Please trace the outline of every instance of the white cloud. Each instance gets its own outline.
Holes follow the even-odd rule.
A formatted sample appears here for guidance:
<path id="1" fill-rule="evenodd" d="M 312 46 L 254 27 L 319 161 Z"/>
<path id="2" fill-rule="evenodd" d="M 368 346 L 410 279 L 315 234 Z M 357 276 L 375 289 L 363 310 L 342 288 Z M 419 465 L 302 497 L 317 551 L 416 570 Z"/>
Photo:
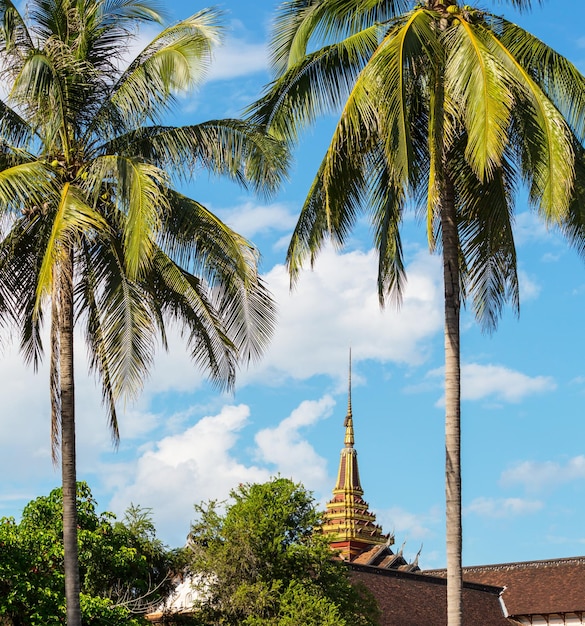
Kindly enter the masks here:
<path id="1" fill-rule="evenodd" d="M 330 490 L 332 480 L 327 474 L 326 462 L 302 436 L 301 431 L 311 426 L 331 413 L 334 402 L 329 395 L 316 402 L 303 402 L 287 417 L 274 427 L 261 430 L 255 436 L 256 448 L 250 452 L 253 462 L 241 461 L 236 454 L 241 431 L 250 426 L 250 409 L 245 405 L 226 405 L 216 414 L 203 417 L 194 425 L 181 432 L 152 443 L 144 450 L 136 462 L 104 466 L 102 470 L 107 487 L 115 493 L 110 506 L 116 513 L 122 513 L 131 502 L 138 502 L 143 506 L 152 508 L 154 519 L 159 535 L 175 545 L 183 541 L 193 516 L 193 504 L 208 499 L 224 500 L 239 483 L 267 481 L 271 476 L 279 474 L 301 482 L 310 490 Z"/>
<path id="2" fill-rule="evenodd" d="M 461 392 L 463 400 L 480 400 L 491 397 L 501 401 L 517 403 L 533 394 L 542 393 L 556 389 L 556 384 L 551 377 L 543 376 L 531 377 L 500 365 L 464 364 L 461 369 Z M 441 379 L 441 384 L 444 377 L 444 366 L 430 371 L 426 377 L 430 379 Z M 444 405 L 444 396 L 436 404 Z"/>
<path id="3" fill-rule="evenodd" d="M 523 302 L 537 299 L 541 291 L 541 285 L 525 271 L 519 269 L 518 276 L 520 295 L 520 301 Z"/>
<path id="4" fill-rule="evenodd" d="M 226 80 L 244 76 L 268 70 L 268 51 L 265 43 L 251 43 L 239 38 L 228 37 L 223 45 L 215 49 L 212 63 L 207 76 L 208 81 Z"/>
<path id="5" fill-rule="evenodd" d="M 500 481 L 502 485 L 508 486 L 519 484 L 529 491 L 535 492 L 554 487 L 577 480 L 585 480 L 585 456 L 581 455 L 569 459 L 564 465 L 560 463 L 551 461 L 542 462 L 530 461 L 520 462 L 502 473 Z"/>
<path id="6" fill-rule="evenodd" d="M 171 537 L 175 545 L 183 540 L 188 530 L 188 523 L 193 517 L 193 505 L 197 502 L 210 499 L 225 499 L 231 489 L 243 482 L 263 482 L 271 476 L 267 469 L 252 465 L 248 466 L 238 460 L 232 451 L 238 440 L 238 434 L 249 422 L 249 408 L 244 405 L 234 406 L 226 406 L 216 415 L 203 417 L 193 426 L 178 434 L 163 438 L 142 454 L 134 468 L 127 467 L 127 483 L 118 489 L 111 503 L 113 510 L 119 513 L 125 509 L 130 502 L 139 502 L 142 506 L 151 507 L 158 531 L 161 536 Z"/>
<path id="7" fill-rule="evenodd" d="M 336 403 L 331 396 L 326 396 L 318 401 L 304 401 L 292 412 L 290 416 L 281 421 L 276 427 L 263 429 L 256 434 L 255 441 L 258 448 L 257 456 L 262 462 L 273 465 L 276 469 L 276 473 L 289 477 L 301 482 L 310 490 L 326 490 L 331 487 L 332 479 L 328 476 L 326 460 L 318 455 L 310 443 L 302 438 L 301 431 L 330 415 Z"/>
<path id="8" fill-rule="evenodd" d="M 225 210 L 218 210 L 217 213 L 223 221 L 237 232 L 252 240 L 260 233 L 264 234 L 270 232 L 287 232 L 292 230 L 296 223 L 298 216 L 285 206 L 281 204 L 259 205 L 251 202 L 247 202 L 242 205 Z"/>
<path id="9" fill-rule="evenodd" d="M 519 402 L 529 395 L 555 390 L 556 385 L 551 377 L 543 376 L 530 377 L 520 372 L 498 365 L 489 365 L 470 364 L 462 366 L 462 379 L 463 398 L 467 400 L 475 400 L 490 396 L 510 402 Z"/>
<path id="10" fill-rule="evenodd" d="M 328 247 L 320 254 L 313 271 L 303 271 L 293 292 L 289 288 L 289 277 L 283 265 L 276 265 L 265 277 L 279 307 L 278 327 L 267 353 L 258 366 L 248 372 L 242 373 L 241 382 L 260 381 L 274 384 L 287 378 L 306 379 L 318 373 L 344 377 L 348 346 L 352 346 L 355 361 L 370 359 L 415 364 L 424 361 L 427 356 L 428 340 L 440 331 L 442 325 L 440 275 L 440 260 L 421 252 L 407 267 L 408 282 L 404 294 L 402 307 L 399 312 L 390 304 L 382 311 L 379 306 L 376 286 L 377 260 L 374 251 L 337 253 Z"/>
<path id="11" fill-rule="evenodd" d="M 543 503 L 537 500 L 527 500 L 519 498 L 493 499 L 495 498 L 480 497 L 473 500 L 468 506 L 464 507 L 464 514 L 474 514 L 481 517 L 494 518 L 508 518 L 535 513 L 543 508 Z"/>
<path id="12" fill-rule="evenodd" d="M 516 216 L 513 229 L 514 237 L 516 245 L 520 246 L 531 242 L 544 240 L 551 237 L 551 232 L 547 227 L 543 220 L 533 211 L 524 211 Z"/>
<path id="13" fill-rule="evenodd" d="M 436 527 L 444 524 L 444 518 L 441 514 L 439 509 L 435 507 L 424 513 L 412 513 L 400 507 L 392 507 L 385 509 L 376 511 L 377 523 L 381 525 L 386 532 L 394 532 L 397 545 L 394 550 L 398 549 L 403 541 L 409 542 L 409 549 L 416 552 L 420 546 L 416 546 L 410 545 L 410 542 L 420 542 L 424 540 L 437 535 Z"/>

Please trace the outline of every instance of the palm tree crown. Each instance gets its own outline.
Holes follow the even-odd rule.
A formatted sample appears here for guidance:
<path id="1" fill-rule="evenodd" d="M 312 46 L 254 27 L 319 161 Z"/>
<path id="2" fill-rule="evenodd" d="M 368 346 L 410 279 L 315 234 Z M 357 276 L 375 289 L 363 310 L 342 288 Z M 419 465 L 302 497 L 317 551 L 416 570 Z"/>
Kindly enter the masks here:
<path id="1" fill-rule="evenodd" d="M 76 565 L 73 325 L 82 322 L 92 367 L 99 377 L 114 441 L 118 438 L 116 400 L 138 392 L 151 366 L 157 338 L 166 346 L 166 323 L 175 321 L 182 329 L 193 360 L 221 387 L 232 387 L 238 362 L 258 357 L 268 340 L 274 323 L 274 304 L 257 271 L 257 250 L 199 203 L 174 189 L 172 182 L 187 179 L 200 166 L 256 190 L 274 191 L 287 164 L 286 149 L 253 124 L 237 120 L 215 120 L 179 128 L 161 123 L 176 103 L 176 94 L 194 88 L 204 75 L 212 48 L 220 39 L 219 12 L 207 9 L 162 30 L 131 62 L 125 61 L 140 24 L 163 21 L 151 0 L 31 0 L 24 18 L 10 0 L 0 0 L 0 71 L 10 93 L 0 103 L 0 323 L 16 325 L 25 359 L 37 364 L 43 353 L 42 324 L 48 311 L 51 319 L 51 382 L 53 452 L 60 447 L 63 471 L 68 624 L 79 624 L 78 582 L 69 588 Z"/>
<path id="2" fill-rule="evenodd" d="M 517 311 L 519 304 L 515 246 L 512 231 L 515 192 L 525 184 L 530 202 L 547 223 L 558 226 L 583 251 L 583 141 L 585 137 L 585 80 L 572 64 L 532 35 L 506 19 L 452 0 L 412 2 L 401 0 L 289 0 L 280 5 L 272 41 L 272 59 L 276 76 L 261 99 L 250 108 L 250 118 L 292 144 L 304 127 L 326 112 L 342 110 L 334 134 L 307 196 L 289 246 L 287 260 L 293 281 L 308 258 L 312 264 L 326 239 L 342 246 L 361 212 L 369 214 L 378 255 L 378 293 L 381 304 L 389 296 L 400 298 L 405 278 L 400 226 L 405 208 L 415 205 L 424 217 L 430 249 L 442 251 L 445 294 L 447 558 L 450 626 L 461 624 L 460 350 L 459 323 L 461 301 L 470 300 L 481 326 L 493 331 L 505 302 L 511 301 Z M 529 0 L 513 0 L 508 4 L 528 9 Z"/>
<path id="3" fill-rule="evenodd" d="M 194 357 L 220 385 L 233 385 L 236 359 L 257 356 L 269 335 L 272 322 L 269 296 L 256 272 L 257 251 L 246 241 L 228 228 L 200 204 L 173 190 L 171 175 L 185 179 L 200 165 L 256 189 L 272 190 L 278 184 L 282 170 L 275 166 L 284 155 L 281 148 L 252 125 L 236 120 L 215 120 L 181 128 L 157 124 L 175 102 L 175 93 L 191 89 L 202 76 L 220 32 L 217 11 L 203 11 L 162 31 L 126 68 L 123 59 L 138 23 L 161 20 L 149 2 L 92 0 L 85 2 L 59 1 L 32 3 L 29 12 L 31 23 L 26 23 L 9 0 L 0 3 L 0 15 L 5 25 L 0 43 L 4 80 L 12 87 L 6 101 L 0 101 L 0 196 L 4 225 L 0 290 L 3 318 L 9 314 L 23 326 L 22 342 L 26 357 L 36 363 L 42 352 L 40 331 L 44 301 L 54 293 L 55 270 L 67 250 L 74 250 L 76 314 L 85 316 L 93 365 L 101 375 L 108 400 L 138 388 L 144 376 L 143 366 L 150 363 L 155 332 L 164 332 L 163 317 L 175 317 L 185 323 Z"/>

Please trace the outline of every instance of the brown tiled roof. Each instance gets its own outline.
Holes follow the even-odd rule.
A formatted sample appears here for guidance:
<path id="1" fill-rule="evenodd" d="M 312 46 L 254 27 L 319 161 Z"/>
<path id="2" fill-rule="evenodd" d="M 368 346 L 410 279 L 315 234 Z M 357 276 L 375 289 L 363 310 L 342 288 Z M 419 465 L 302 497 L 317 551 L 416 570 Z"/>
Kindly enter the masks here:
<path id="1" fill-rule="evenodd" d="M 365 550 L 350 562 L 360 565 L 365 565 L 390 569 L 400 569 L 406 571 L 420 571 L 418 564 L 418 556 L 413 563 L 408 563 L 404 557 L 401 549 L 396 555 L 387 544 L 373 546 L 369 549 Z"/>
<path id="2" fill-rule="evenodd" d="M 580 613 L 585 611 L 585 556 L 562 559 L 499 564 L 462 568 L 465 580 L 506 587 L 502 597 L 509 615 L 517 616 Z M 437 575 L 445 573 L 431 570 L 429 573 Z"/>
<path id="3" fill-rule="evenodd" d="M 446 579 L 427 575 L 353 564 L 351 566 L 352 580 L 363 583 L 375 596 L 381 612 L 380 626 L 447 626 L 446 587 Z M 512 622 L 505 617 L 499 599 L 501 587 L 481 584 L 463 583 L 463 626 L 511 626 Z"/>

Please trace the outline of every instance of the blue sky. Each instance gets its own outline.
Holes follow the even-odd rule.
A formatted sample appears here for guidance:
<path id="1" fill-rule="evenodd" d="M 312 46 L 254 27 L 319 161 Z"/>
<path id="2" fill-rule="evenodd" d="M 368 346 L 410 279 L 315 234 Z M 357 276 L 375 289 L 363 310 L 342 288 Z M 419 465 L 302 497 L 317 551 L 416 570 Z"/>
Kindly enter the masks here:
<path id="1" fill-rule="evenodd" d="M 360 222 L 348 247 L 340 252 L 324 250 L 313 271 L 305 271 L 291 294 L 283 262 L 288 238 L 331 131 L 333 119 L 325 119 L 303 138 L 290 179 L 277 196 L 266 201 L 200 172 L 185 190 L 255 242 L 262 253 L 262 271 L 279 305 L 279 324 L 271 346 L 260 364 L 241 372 L 235 395 L 218 395 L 190 363 L 177 336 L 172 338 L 170 354 L 162 353 L 140 399 L 121 413 L 121 447 L 113 451 L 94 381 L 85 376 L 86 360 L 78 341 L 78 478 L 88 481 L 102 509 L 122 513 L 130 502 L 151 507 L 161 538 L 173 547 L 184 542 L 195 502 L 212 498 L 222 500 L 239 482 L 264 480 L 278 473 L 303 482 L 323 504 L 331 495 L 343 440 L 343 419 L 346 411 L 348 351 L 353 350 L 353 412 L 364 496 L 386 531 L 395 531 L 397 546 L 405 542 L 405 556 L 412 558 L 422 544 L 421 566 L 429 568 L 444 566 L 444 465 L 442 291 L 439 259 L 427 254 L 423 226 L 409 215 L 403 228 L 409 278 L 402 308 L 379 311 L 375 283 L 375 261 L 368 225 Z M 585 274 L 583 262 L 554 231 L 547 230 L 519 197 L 515 229 L 521 280 L 521 314 L 519 320 L 507 309 L 495 334 L 483 335 L 468 310 L 462 316 L 464 561 L 465 565 L 585 555 L 585 419 L 585 374 L 582 318 L 585 307 Z M 0 515 L 19 515 L 26 502 L 60 484 L 60 474 L 50 461 L 48 382 L 46 368 L 35 374 L 23 367 L 15 348 L 7 345 L 0 361 L 3 403 L 0 421 L 2 435 Z M 273 2 L 230 2 L 223 3 L 226 40 L 217 53 L 207 81 L 198 92 L 182 98 L 173 123 L 190 123 L 216 117 L 236 116 L 257 96 L 268 79 L 266 45 Z M 501 2 L 495 7 L 543 39 L 585 71 L 584 4 L 567 0 L 548 1 L 528 14 L 516 15 Z M 179 19 L 205 6 L 179 1 L 173 5 L 171 19 Z"/>

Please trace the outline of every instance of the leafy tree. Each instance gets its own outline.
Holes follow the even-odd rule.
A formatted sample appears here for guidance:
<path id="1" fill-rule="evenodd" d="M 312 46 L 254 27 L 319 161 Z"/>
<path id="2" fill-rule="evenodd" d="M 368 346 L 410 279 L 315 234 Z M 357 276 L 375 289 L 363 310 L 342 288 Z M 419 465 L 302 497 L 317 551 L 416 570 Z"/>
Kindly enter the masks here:
<path id="1" fill-rule="evenodd" d="M 79 482 L 77 494 L 79 533 L 79 550 L 81 581 L 81 605 L 84 623 L 93 626 L 136 626 L 147 622 L 137 616 L 151 606 L 160 602 L 175 587 L 171 576 L 183 566 L 182 552 L 169 550 L 158 540 L 147 510 L 136 507 L 130 507 L 124 522 L 117 521 L 112 513 L 97 513 L 95 501 L 88 486 Z M 62 624 L 65 616 L 63 528 L 62 514 L 63 502 L 61 489 L 56 489 L 47 496 L 37 498 L 25 507 L 20 524 L 9 518 L 1 518 L 0 525 L 0 616 L 9 626 L 48 626 Z"/>
<path id="2" fill-rule="evenodd" d="M 257 357 L 267 343 L 273 324 L 273 303 L 257 272 L 257 250 L 198 203 L 173 189 L 173 180 L 188 179 L 197 167 L 259 190 L 276 188 L 287 160 L 283 147 L 251 124 L 236 120 L 214 120 L 184 127 L 165 126 L 160 122 L 176 102 L 176 94 L 195 88 L 210 61 L 211 48 L 220 38 L 219 14 L 213 10 L 202 11 L 161 31 L 128 65 L 124 59 L 141 23 L 162 22 L 155 0 L 31 0 L 22 15 L 10 0 L 0 0 L 0 65 L 3 83 L 9 90 L 8 100 L 0 102 L 0 324 L 15 324 L 25 359 L 36 366 L 43 354 L 42 327 L 45 315 L 50 315 L 50 385 L 54 458 L 60 448 L 63 483 L 67 624 L 80 626 L 75 499 L 76 481 L 73 349 L 74 323 L 83 325 L 91 368 L 99 377 L 114 442 L 119 439 L 115 404 L 120 397 L 137 394 L 151 366 L 158 337 L 166 348 L 166 324 L 169 320 L 181 326 L 193 359 L 219 387 L 232 387 L 238 362 Z"/>
<path id="3" fill-rule="evenodd" d="M 284 478 L 276 478 L 264 484 L 244 484 L 232 491 L 224 513 L 214 501 L 195 507 L 199 517 L 192 527 L 188 544 L 192 552 L 191 567 L 194 583 L 201 599 L 194 617 L 195 623 L 258 626 L 328 625 L 347 626 L 376 624 L 375 602 L 365 589 L 352 587 L 346 565 L 334 559 L 326 539 L 319 531 L 321 518 L 315 507 L 314 498 L 302 486 Z"/>
<path id="4" fill-rule="evenodd" d="M 276 136 L 295 142 L 302 128 L 323 113 L 342 108 L 341 117 L 303 207 L 286 256 L 293 281 L 308 257 L 312 264 L 327 238 L 341 247 L 360 213 L 367 210 L 371 218 L 374 241 L 379 253 L 378 291 L 381 304 L 390 295 L 399 301 L 405 278 L 400 226 L 406 206 L 421 205 L 431 251 L 442 250 L 445 297 L 445 371 L 448 610 L 450 626 L 461 624 L 460 323 L 460 306 L 468 297 L 483 328 L 493 331 L 506 300 L 518 308 L 518 284 L 512 226 L 515 191 L 525 183 L 531 204 L 548 224 L 560 226 L 583 252 L 583 141 L 585 134 L 585 80 L 572 64 L 529 33 L 503 18 L 452 0 L 359 0 L 287 0 L 280 5 L 272 41 L 272 55 L 276 78 L 263 97 L 251 110 L 251 119 L 267 125 Z M 520 9 L 530 7 L 530 0 L 508 0 Z"/>

